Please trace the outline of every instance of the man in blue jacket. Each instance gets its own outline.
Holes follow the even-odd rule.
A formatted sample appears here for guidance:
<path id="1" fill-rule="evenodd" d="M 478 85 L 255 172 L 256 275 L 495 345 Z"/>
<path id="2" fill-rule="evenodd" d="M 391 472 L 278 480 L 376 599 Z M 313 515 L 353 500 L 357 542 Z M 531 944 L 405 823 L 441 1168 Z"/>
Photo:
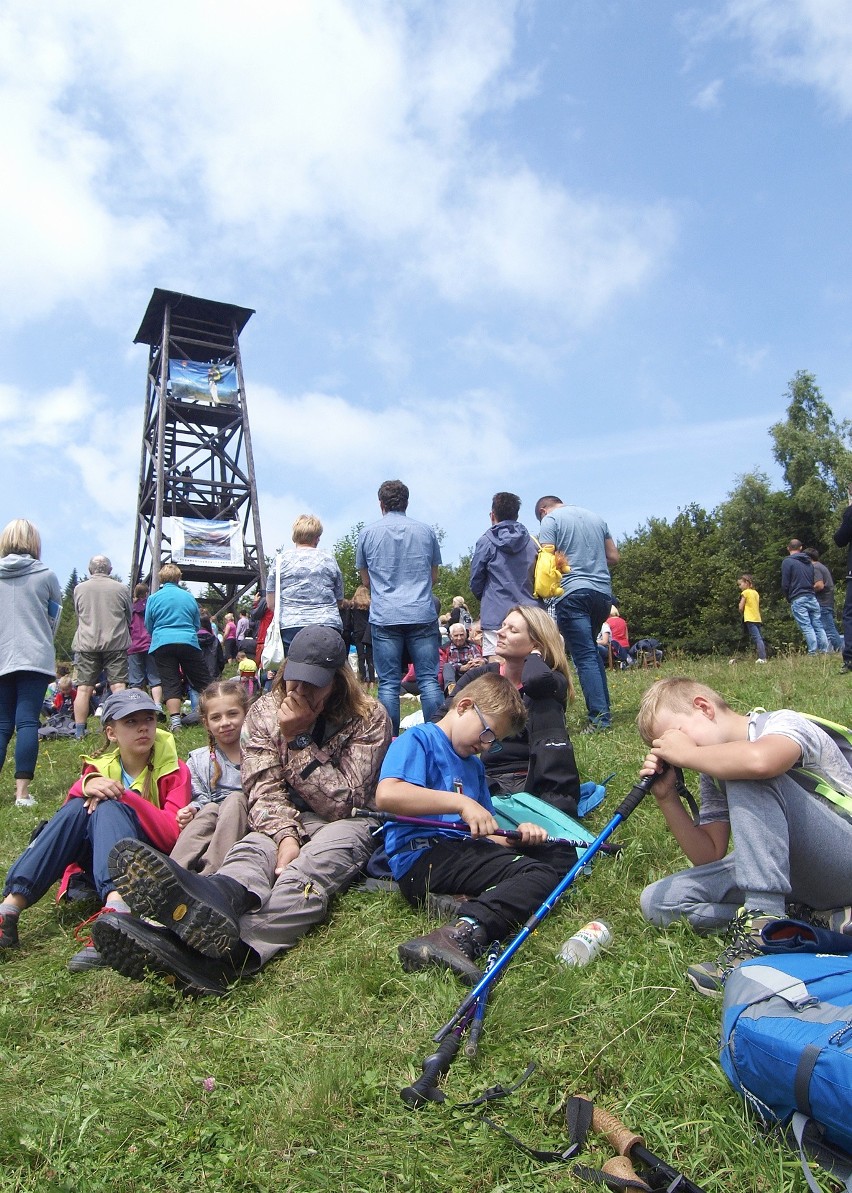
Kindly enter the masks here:
<path id="1" fill-rule="evenodd" d="M 470 589 L 481 602 L 480 618 L 483 634 L 483 655 L 487 658 L 496 654 L 496 633 L 509 610 L 518 605 L 537 605 L 531 586 L 531 572 L 537 556 L 537 547 L 525 526 L 517 520 L 521 502 L 516 494 L 498 491 L 493 498 L 490 516 L 492 525 L 477 541 L 471 561 Z"/>
<path id="2" fill-rule="evenodd" d="M 820 652 L 825 654 L 829 649 L 819 607 L 814 590 L 814 568 L 810 558 L 803 550 L 802 543 L 797 539 L 791 539 L 787 547 L 788 556 L 782 561 L 781 578 L 781 587 L 790 605 L 792 615 L 804 636 L 809 654 Z"/>

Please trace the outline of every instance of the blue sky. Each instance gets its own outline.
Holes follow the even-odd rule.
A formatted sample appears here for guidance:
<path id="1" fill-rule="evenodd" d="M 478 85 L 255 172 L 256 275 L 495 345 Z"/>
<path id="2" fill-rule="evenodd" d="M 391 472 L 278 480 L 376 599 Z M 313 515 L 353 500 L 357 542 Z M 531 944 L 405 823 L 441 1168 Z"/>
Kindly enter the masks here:
<path id="1" fill-rule="evenodd" d="M 618 538 L 695 500 L 709 509 L 724 499 L 739 474 L 759 466 L 777 480 L 767 428 L 784 414 L 786 383 L 799 368 L 811 370 L 838 417 L 852 417 L 852 275 L 850 118 L 852 114 L 852 9 L 845 0 L 536 0 L 261 0 L 131 4 L 7 0 L 0 12 L 0 138 L 5 177 L 0 200 L 0 314 L 4 364 L 0 395 L 0 482 L 4 517 L 29 516 L 42 530 L 45 558 L 62 579 L 100 550 L 127 576 L 132 548 L 147 353 L 131 343 L 155 285 L 257 309 L 241 340 L 266 550 L 286 541 L 298 513 L 319 514 L 328 547 L 357 521 L 377 517 L 376 488 L 397 475 L 411 488 L 410 514 L 446 529 L 445 558 L 452 563 L 484 532 L 493 491 L 515 490 L 531 528 L 535 498 L 548 491 L 601 512 Z"/>

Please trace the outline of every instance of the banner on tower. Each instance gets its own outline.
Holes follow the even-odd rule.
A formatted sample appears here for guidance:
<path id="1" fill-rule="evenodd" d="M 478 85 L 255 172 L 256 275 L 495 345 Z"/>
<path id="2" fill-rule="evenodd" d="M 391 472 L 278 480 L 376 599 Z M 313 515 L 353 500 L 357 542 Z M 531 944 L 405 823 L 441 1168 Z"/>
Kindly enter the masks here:
<path id="1" fill-rule="evenodd" d="M 172 517 L 171 554 L 173 561 L 179 565 L 196 565 L 208 567 L 244 567 L 244 554 L 243 539 L 239 522 L 195 519 Z"/>
<path id="2" fill-rule="evenodd" d="M 179 401 L 204 401 L 220 405 L 236 405 L 238 401 L 238 386 L 235 366 L 216 363 L 206 363 L 187 360 L 169 359 L 170 386 L 172 397 Z"/>

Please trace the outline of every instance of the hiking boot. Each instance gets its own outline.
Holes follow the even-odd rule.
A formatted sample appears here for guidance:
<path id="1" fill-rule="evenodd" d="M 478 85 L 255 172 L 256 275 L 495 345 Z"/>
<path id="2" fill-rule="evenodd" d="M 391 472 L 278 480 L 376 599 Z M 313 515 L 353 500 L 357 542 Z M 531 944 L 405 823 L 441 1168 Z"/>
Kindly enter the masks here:
<path id="1" fill-rule="evenodd" d="M 18 926 L 19 915 L 15 914 L 10 914 L 4 913 L 0 915 L 0 950 L 9 950 L 19 947 Z"/>
<path id="2" fill-rule="evenodd" d="M 724 950 L 716 960 L 699 963 L 688 968 L 687 977 L 698 993 L 706 997 L 721 997 L 725 982 L 730 973 L 749 957 L 763 956 L 761 930 L 781 917 L 768 915 L 760 911 L 742 908 L 729 927 Z"/>
<path id="3" fill-rule="evenodd" d="M 92 926 L 102 916 L 107 914 L 111 915 L 120 914 L 116 909 L 108 905 L 104 905 L 92 916 L 78 924 L 74 930 L 74 936 L 77 941 L 83 943 L 83 947 L 68 960 L 67 967 L 68 971 L 72 973 L 85 972 L 93 969 L 106 967 L 106 963 L 96 949 L 92 939 Z"/>
<path id="4" fill-rule="evenodd" d="M 127 978 L 143 982 L 147 973 L 159 976 L 185 994 L 219 996 L 226 994 L 229 986 L 240 974 L 228 963 L 220 960 L 214 961 L 187 947 L 169 930 L 148 924 L 132 916 L 123 915 L 101 918 L 93 927 L 94 941 L 104 963 Z"/>
<path id="5" fill-rule="evenodd" d="M 433 894 L 428 894 L 424 902 L 426 910 L 429 915 L 445 921 L 449 920 L 456 922 L 463 913 L 463 904 L 467 901 L 467 897 L 463 895 Z"/>
<path id="6" fill-rule="evenodd" d="M 455 925 L 446 924 L 426 935 L 410 940 L 399 946 L 398 952 L 403 969 L 408 973 L 433 966 L 451 970 L 465 985 L 474 986 L 482 979 L 483 971 L 474 963 L 474 959 L 482 953 L 487 943 L 486 934 L 481 926 L 460 919 Z"/>
<path id="7" fill-rule="evenodd" d="M 248 907 L 240 907 L 224 885 L 230 881 L 191 873 L 146 843 L 136 838 L 124 838 L 116 843 L 108 858 L 109 873 L 120 893 L 136 916 L 153 920 L 169 928 L 190 948 L 212 958 L 221 958 L 230 956 L 240 942 L 239 915 Z M 247 903 L 252 899 L 245 891 Z M 232 883 L 238 891 L 243 889 Z"/>

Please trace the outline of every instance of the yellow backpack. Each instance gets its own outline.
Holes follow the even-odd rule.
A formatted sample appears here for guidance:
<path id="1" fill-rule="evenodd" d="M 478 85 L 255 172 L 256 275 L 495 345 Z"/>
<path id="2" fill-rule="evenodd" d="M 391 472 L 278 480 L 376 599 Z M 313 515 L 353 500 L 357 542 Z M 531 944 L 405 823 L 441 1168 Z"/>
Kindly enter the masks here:
<path id="1" fill-rule="evenodd" d="M 538 553 L 535 561 L 532 580 L 533 594 L 536 598 L 545 600 L 564 595 L 562 584 L 563 577 L 571 570 L 567 557 L 552 544 L 540 544 L 537 539 L 533 538 L 538 548 Z"/>

